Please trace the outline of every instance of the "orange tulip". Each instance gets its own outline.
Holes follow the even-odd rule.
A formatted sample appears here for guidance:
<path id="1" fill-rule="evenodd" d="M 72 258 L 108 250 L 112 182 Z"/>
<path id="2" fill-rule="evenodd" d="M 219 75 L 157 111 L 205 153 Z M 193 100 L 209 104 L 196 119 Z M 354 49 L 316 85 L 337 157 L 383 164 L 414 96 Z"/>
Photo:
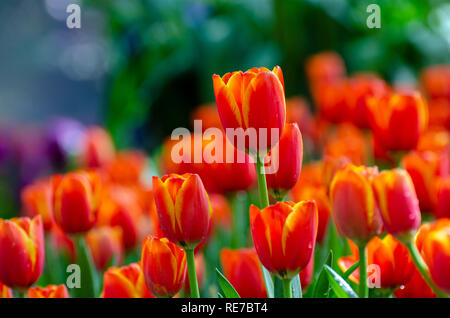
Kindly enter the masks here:
<path id="1" fill-rule="evenodd" d="M 94 226 L 97 218 L 97 210 L 99 202 L 101 187 L 100 177 L 95 172 L 88 172 L 81 171 L 77 172 L 72 172 L 62 176 L 53 176 L 53 207 L 55 222 L 67 233 L 76 233 L 85 232 Z"/>
<path id="2" fill-rule="evenodd" d="M 374 136 L 379 142 L 383 149 L 393 151 L 407 151 L 415 148 L 421 135 L 427 127 L 428 121 L 428 110 L 426 102 L 420 93 L 416 91 L 404 91 L 378 98 L 369 98 L 368 103 L 370 114 L 370 120 L 372 129 Z"/>
<path id="3" fill-rule="evenodd" d="M 436 296 L 432 290 L 425 281 L 419 271 L 416 268 L 410 280 L 405 284 L 399 287 L 394 293 L 396 298 L 436 298 Z"/>
<path id="4" fill-rule="evenodd" d="M 183 286 L 186 274 L 186 253 L 176 245 L 165 238 L 161 238 L 161 239 L 149 236 L 144 242 L 142 252 L 141 261 L 146 283 L 149 289 L 153 295 L 161 297 L 173 297 Z"/>
<path id="5" fill-rule="evenodd" d="M 450 264 L 450 219 L 446 218 L 442 218 L 430 224 L 424 224 L 420 229 L 416 239 L 416 243 L 418 248 L 421 253 L 424 260 L 428 267 L 432 279 L 437 286 L 445 292 L 450 294 L 450 270 L 449 272 Z"/>
<path id="6" fill-rule="evenodd" d="M 420 209 L 424 212 L 429 212 L 434 211 L 437 201 L 435 185 L 437 177 L 448 174 L 448 157 L 443 154 L 439 154 L 428 151 L 426 152 L 413 152 L 404 156 L 401 162 L 402 167 L 406 170 L 411 177 L 420 205 Z"/>
<path id="7" fill-rule="evenodd" d="M 280 202 L 260 210 L 254 205 L 250 205 L 250 222 L 253 239 L 258 256 L 264 266 L 271 272 L 279 276 L 283 279 L 291 279 L 301 271 L 308 263 L 313 253 L 317 234 L 317 226 L 318 222 L 317 207 L 314 201 L 303 201 L 298 203 L 290 202 Z"/>
<path id="8" fill-rule="evenodd" d="M 442 127 L 431 127 L 422 134 L 420 138 L 416 149 L 419 153 L 429 151 L 436 153 L 443 153 L 448 152 L 448 149 L 450 149 L 450 135 L 446 128 Z M 450 104 L 448 108 L 450 111 Z M 446 160 L 448 161 L 448 157 Z"/>
<path id="9" fill-rule="evenodd" d="M 220 258 L 225 277 L 226 277 L 242 298 L 266 298 L 267 296 L 266 288 L 265 288 L 263 275 L 256 251 L 254 248 L 243 248 L 235 250 L 232 250 L 228 248 L 223 248 L 220 253 Z"/>
<path id="10" fill-rule="evenodd" d="M 9 288 L 5 285 L 0 282 L 0 298 L 13 298 L 13 296 L 12 289 Z"/>
<path id="11" fill-rule="evenodd" d="M 450 126 L 450 98 L 437 98 L 428 101 L 429 109 L 429 127 L 443 127 L 449 130 Z"/>
<path id="12" fill-rule="evenodd" d="M 330 196 L 334 220 L 339 231 L 346 236 L 354 240 L 368 240 L 382 231 L 382 221 L 379 213 L 371 183 L 371 179 L 377 172 L 377 168 L 369 168 L 362 166 L 346 165 L 338 170 L 334 176 L 330 188 Z"/>
<path id="13" fill-rule="evenodd" d="M 39 287 L 41 286 L 34 287 L 29 289 L 27 295 L 28 298 L 68 298 L 70 297 L 67 289 L 65 285 L 61 284 L 62 285 L 49 285 L 45 287 Z"/>
<path id="14" fill-rule="evenodd" d="M 98 227 L 90 230 L 86 235 L 86 242 L 92 255 L 95 266 L 101 273 L 110 264 L 111 260 L 115 261 L 114 265 L 121 264 L 123 259 L 122 230 L 118 227 Z"/>
<path id="15" fill-rule="evenodd" d="M 146 161 L 145 154 L 135 150 L 133 151 L 125 151 L 119 152 L 115 158 L 107 165 L 106 170 L 108 176 L 110 181 L 116 183 L 129 185 L 133 185 L 139 183 L 142 175 L 145 169 Z"/>
<path id="16" fill-rule="evenodd" d="M 153 184 L 155 201 L 159 217 L 160 227 L 166 237 L 171 241 L 185 248 L 194 248 L 207 234 L 209 227 L 211 207 L 207 193 L 199 176 L 195 174 L 186 174 L 182 175 L 170 174 L 161 178 L 153 177 Z"/>
<path id="17" fill-rule="evenodd" d="M 207 104 L 199 106 L 193 112 L 191 116 L 191 120 L 192 124 L 195 120 L 201 120 L 202 124 L 202 128 L 203 132 L 209 128 L 222 128 L 222 126 L 217 108 L 214 102 L 210 104 Z"/>
<path id="18" fill-rule="evenodd" d="M 277 66 L 271 71 L 264 67 L 258 68 L 253 68 L 245 72 L 239 71 L 225 74 L 222 78 L 214 73 L 213 77 L 214 91 L 219 114 L 223 128 L 226 129 L 230 128 L 234 129 L 241 128 L 245 131 L 249 128 L 256 129 L 256 144 L 252 144 L 247 142 L 241 151 L 245 150 L 254 153 L 265 153 L 278 142 L 284 127 L 286 115 L 286 109 L 284 93 L 284 85 L 282 72 L 280 67 Z M 237 137 L 245 137 L 245 132 L 236 132 Z M 260 140 L 260 134 L 266 133 L 267 140 Z M 236 146 L 234 138 L 230 138 L 231 142 Z M 266 129 L 265 132 L 260 129 Z M 273 132 L 272 129 L 278 130 Z M 230 137 L 227 130 L 227 135 Z"/>
<path id="19" fill-rule="evenodd" d="M 308 58 L 307 62 L 305 67 L 308 80 L 311 84 L 319 82 L 330 82 L 340 78 L 344 77 L 346 73 L 345 65 L 343 60 L 341 56 L 334 52 L 330 51 L 318 53 Z"/>
<path id="20" fill-rule="evenodd" d="M 25 218 L 14 218 L 10 220 L 4 220 L 0 219 L 0 281 L 10 287 L 26 287 L 30 286 L 36 282 L 40 276 L 43 270 L 45 254 L 44 247 L 44 236 L 41 216 L 37 216 L 33 219 Z"/>
<path id="21" fill-rule="evenodd" d="M 52 199 L 52 185 L 50 180 L 40 180 L 26 186 L 22 191 L 21 196 L 22 203 L 24 207 L 25 213 L 28 217 L 33 217 L 37 215 L 41 215 L 45 232 L 51 229 L 53 222 Z"/>
<path id="22" fill-rule="evenodd" d="M 384 225 L 385 230 L 394 235 L 401 235 L 418 229 L 421 223 L 421 213 L 419 207 L 419 203 L 415 191 L 413 183 L 408 173 L 402 169 L 395 169 L 391 170 L 384 170 L 372 179 L 375 194 L 380 210 Z"/>
<path id="23" fill-rule="evenodd" d="M 377 273 L 379 274 L 380 284 L 381 288 L 391 288 L 403 285 L 409 281 L 413 274 L 415 269 L 414 263 L 409 253 L 408 249 L 391 235 L 388 234 L 382 239 L 375 237 L 366 246 L 369 266 L 368 269 L 368 276 Z M 338 264 L 342 271 L 347 271 L 352 265 L 358 261 L 359 257 L 357 247 L 351 243 L 353 255 L 343 257 L 338 260 Z M 359 284 L 359 268 L 357 268 L 350 277 L 351 280 Z M 375 265 L 379 267 L 379 271 L 372 272 L 369 265 Z"/>
<path id="24" fill-rule="evenodd" d="M 111 267 L 104 273 L 103 280 L 103 290 L 101 294 L 101 298 L 153 298 L 146 285 L 144 275 L 139 263 L 133 263 L 129 265 L 121 267 Z"/>
<path id="25" fill-rule="evenodd" d="M 292 188 L 296 183 L 300 175 L 302 165 L 303 149 L 303 145 L 302 136 L 297 124 L 286 124 L 279 142 L 271 151 L 267 156 L 270 163 L 271 163 L 271 167 L 266 167 L 266 176 L 268 188 L 273 190 L 276 193 L 282 193 Z M 269 173 L 275 169 L 274 173 Z"/>
<path id="26" fill-rule="evenodd" d="M 232 209 L 229 203 L 225 197 L 219 194 L 211 194 L 210 199 L 212 210 L 212 217 L 211 215 L 212 222 L 213 227 L 220 227 L 224 229 L 231 229 L 232 223 Z"/>
<path id="27" fill-rule="evenodd" d="M 311 91 L 314 102 L 318 109 L 320 116 L 326 120 L 335 123 L 340 123 L 349 121 L 350 113 L 345 98 L 345 92 L 347 85 L 347 81 L 344 79 L 338 79 L 332 82 L 319 82 L 312 84 Z"/>
<path id="28" fill-rule="evenodd" d="M 302 133 L 303 137 L 310 138 L 310 143 L 314 137 L 314 119 L 312 113 L 311 115 L 310 107 L 307 101 L 302 97 L 295 96 L 290 98 L 286 99 L 286 123 L 296 123 L 300 129 Z"/>
<path id="29" fill-rule="evenodd" d="M 426 91 L 429 97 L 433 98 L 437 98 L 441 97 L 450 98 L 450 65 L 435 65 L 427 68 L 422 72 L 421 76 L 421 80 L 422 84 Z"/>
<path id="30" fill-rule="evenodd" d="M 80 155 L 81 166 L 87 168 L 97 168 L 102 167 L 106 164 L 113 160 L 115 153 L 114 145 L 110 135 L 107 131 L 100 127 L 93 126 L 87 129 L 84 136 L 81 147 L 81 157 Z"/>

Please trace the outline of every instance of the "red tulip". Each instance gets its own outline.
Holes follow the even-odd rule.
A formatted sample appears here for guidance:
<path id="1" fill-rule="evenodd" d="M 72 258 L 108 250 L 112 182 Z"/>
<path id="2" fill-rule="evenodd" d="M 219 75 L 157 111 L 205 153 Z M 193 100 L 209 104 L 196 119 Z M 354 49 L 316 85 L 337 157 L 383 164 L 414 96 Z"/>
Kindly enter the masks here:
<path id="1" fill-rule="evenodd" d="M 411 279 L 409 279 L 407 283 L 399 287 L 394 293 L 396 298 L 436 298 L 436 296 L 432 290 L 425 281 L 419 271 L 415 269 Z"/>
<path id="2" fill-rule="evenodd" d="M 24 205 L 25 214 L 30 217 L 33 217 L 37 215 L 41 215 L 45 232 L 51 229 L 53 222 L 52 197 L 52 185 L 50 180 L 39 180 L 27 186 L 22 190 L 21 196 L 23 207 Z"/>
<path id="3" fill-rule="evenodd" d="M 62 285 L 49 285 L 45 287 L 39 287 L 41 286 L 34 287 L 29 289 L 27 295 L 28 298 L 68 298 L 70 297 L 67 289 L 65 285 L 61 284 Z"/>
<path id="4" fill-rule="evenodd" d="M 82 142 L 81 149 L 81 158 L 80 156 L 81 165 L 86 168 L 99 168 L 110 162 L 114 158 L 115 152 L 114 146 L 113 142 L 109 133 L 102 128 L 94 126 L 86 130 L 85 135 Z"/>
<path id="5" fill-rule="evenodd" d="M 45 254 L 44 247 L 44 238 L 42 220 L 40 215 L 32 219 L 26 218 L 14 218 L 10 220 L 4 220 L 0 219 L 0 281 L 10 287 L 29 287 L 37 281 L 43 270 Z"/>
<path id="6" fill-rule="evenodd" d="M 437 203 L 435 211 L 435 217 L 438 218 L 450 218 L 450 177 L 439 179 L 438 179 L 436 187 L 437 191 Z"/>
<path id="7" fill-rule="evenodd" d="M 298 203 L 290 202 L 280 202 L 260 210 L 255 206 L 251 204 L 250 211 L 250 222 L 253 239 L 258 256 L 264 266 L 271 272 L 279 276 L 283 279 L 290 279 L 299 273 L 308 264 L 314 249 L 317 232 L 318 217 L 317 212 L 317 207 L 314 201 L 303 201 Z"/>
<path id="8" fill-rule="evenodd" d="M 183 286 L 186 274 L 186 255 L 184 251 L 176 245 L 165 238 L 160 239 L 148 236 L 144 242 L 142 251 L 141 262 L 146 283 L 152 294 L 159 297 L 173 297 Z"/>
<path id="9" fill-rule="evenodd" d="M 199 176 L 195 174 L 190 174 L 178 175 L 173 174 L 164 176 L 161 180 L 157 177 L 153 177 L 153 184 L 155 201 L 159 217 L 160 227 L 166 237 L 171 241 L 185 248 L 193 248 L 207 235 L 209 224 L 211 208 L 207 193 Z"/>
<path id="10" fill-rule="evenodd" d="M 343 60 L 341 56 L 334 52 L 322 52 L 314 55 L 309 58 L 306 63 L 306 73 L 308 77 L 308 81 L 312 84 L 319 82 L 331 82 L 344 77 L 346 73 L 345 65 Z"/>
<path id="11" fill-rule="evenodd" d="M 133 185 L 139 183 L 143 173 L 145 169 L 146 161 L 145 154 L 138 151 L 123 151 L 118 153 L 116 157 L 106 166 L 106 171 L 110 182 L 128 185 Z"/>
<path id="12" fill-rule="evenodd" d="M 123 258 L 122 231 L 119 227 L 100 227 L 91 229 L 87 234 L 85 238 L 93 259 L 96 268 L 101 272 L 103 272 L 113 259 L 115 261 L 114 265 L 121 264 Z"/>

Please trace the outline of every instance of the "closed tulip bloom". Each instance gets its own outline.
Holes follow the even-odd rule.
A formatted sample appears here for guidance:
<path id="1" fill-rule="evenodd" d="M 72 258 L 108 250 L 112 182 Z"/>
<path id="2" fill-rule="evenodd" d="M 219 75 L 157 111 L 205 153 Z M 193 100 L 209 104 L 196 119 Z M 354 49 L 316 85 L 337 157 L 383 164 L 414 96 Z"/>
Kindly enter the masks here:
<path id="1" fill-rule="evenodd" d="M 437 203 L 435 211 L 435 217 L 438 218 L 450 218 L 450 177 L 439 179 L 438 179 L 436 187 L 437 189 Z"/>
<path id="2" fill-rule="evenodd" d="M 101 183 L 100 178 L 96 173 L 80 171 L 81 172 L 72 172 L 62 176 L 57 176 L 53 177 L 53 210 L 56 223 L 67 233 L 72 234 L 85 232 L 94 226 L 97 219 L 97 212 L 101 188 Z"/>
<path id="3" fill-rule="evenodd" d="M 424 224 L 421 228 L 416 239 L 416 243 L 418 248 L 421 252 L 423 258 L 428 267 L 432 279 L 437 286 L 446 293 L 450 294 L 450 270 L 449 272 L 450 264 L 450 219 L 442 218 L 431 224 Z"/>
<path id="4" fill-rule="evenodd" d="M 122 230 L 118 227 L 96 227 L 87 232 L 86 237 L 86 241 L 92 256 L 96 268 L 101 272 L 114 260 L 113 265 L 120 265 L 123 259 Z"/>
<path id="5" fill-rule="evenodd" d="M 81 165 L 85 168 L 98 168 L 102 167 L 114 159 L 115 151 L 114 145 L 111 137 L 109 133 L 101 127 L 94 126 L 87 129 L 81 143 L 81 148 L 80 161 Z"/>
<path id="6" fill-rule="evenodd" d="M 29 289 L 27 295 L 28 298 L 68 298 L 70 297 L 67 289 L 65 285 L 61 284 L 62 285 L 49 285 L 45 287 L 39 287 L 41 286 L 34 287 Z"/>
<path id="7" fill-rule="evenodd" d="M 414 149 L 417 145 L 420 137 L 427 127 L 428 121 L 428 110 L 427 105 L 422 95 L 416 91 L 400 92 L 378 98 L 368 98 L 368 105 L 371 125 L 374 136 L 385 150 L 394 151 L 406 151 Z"/>
<path id="8" fill-rule="evenodd" d="M 185 248 L 194 248 L 207 234 L 209 227 L 211 207 L 207 193 L 199 176 L 195 174 L 186 174 L 182 175 L 170 174 L 161 178 L 153 177 L 154 198 L 159 218 L 160 227 L 166 237 L 171 241 Z"/>
<path id="9" fill-rule="evenodd" d="M 44 238 L 42 220 L 40 215 L 32 219 L 26 218 L 14 218 L 10 220 L 4 220 L 0 219 L 0 281 L 10 287 L 29 287 L 37 281 L 43 270 L 45 254 L 44 247 Z"/>
<path id="10" fill-rule="evenodd" d="M 0 282 L 0 298 L 13 298 L 13 296 L 12 289 L 9 288 L 5 285 Z"/>
<path id="11" fill-rule="evenodd" d="M 331 82 L 341 78 L 345 77 L 346 71 L 344 62 L 341 56 L 335 52 L 331 51 L 327 51 L 318 53 L 308 58 L 305 68 L 308 77 L 308 81 L 312 84 L 318 82 Z"/>
<path id="12" fill-rule="evenodd" d="M 24 209 L 25 214 L 30 217 L 33 217 L 37 215 L 41 215 L 45 232 L 51 229 L 53 222 L 52 199 L 52 185 L 50 180 L 40 180 L 26 186 L 21 193 L 21 198 Z"/>
<path id="13" fill-rule="evenodd" d="M 272 189 L 276 193 L 282 193 L 294 187 L 300 175 L 302 165 L 303 145 L 302 136 L 297 124 L 286 124 L 279 142 L 271 151 L 267 156 L 271 165 L 266 167 L 266 176 L 268 189 Z"/>
<path id="14" fill-rule="evenodd" d="M 354 240 L 368 240 L 382 232 L 382 221 L 378 209 L 370 180 L 377 172 L 376 168 L 369 168 L 362 166 L 346 165 L 337 171 L 331 183 L 330 190 L 330 196 L 334 220 L 339 231 L 344 235 Z"/>
<path id="15" fill-rule="evenodd" d="M 432 290 L 425 281 L 419 271 L 415 269 L 411 279 L 409 279 L 407 283 L 399 287 L 394 293 L 396 298 L 436 298 L 436 296 Z"/>
<path id="16" fill-rule="evenodd" d="M 159 297 L 171 297 L 178 293 L 183 286 L 186 274 L 186 253 L 179 247 L 165 238 L 160 238 L 162 239 L 148 236 L 144 242 L 142 251 L 141 262 L 146 283 L 152 294 Z"/>
<path id="17" fill-rule="evenodd" d="M 101 298 L 153 298 L 153 297 L 147 287 L 144 276 L 139 263 L 133 263 L 129 265 L 121 267 L 111 267 L 104 273 L 103 280 L 103 290 L 101 294 Z"/>
<path id="18" fill-rule="evenodd" d="M 394 235 L 401 235 L 418 229 L 421 223 L 421 214 L 418 201 L 412 181 L 408 173 L 402 169 L 384 170 L 372 179 L 373 185 L 383 221 L 385 230 Z"/>
<path id="19" fill-rule="evenodd" d="M 222 126 L 225 130 L 229 128 L 235 129 L 240 128 L 244 130 L 251 128 L 256 130 L 257 140 L 252 140 L 257 143 L 248 142 L 242 147 L 234 142 L 234 138 L 230 138 L 232 143 L 242 151 L 246 150 L 252 153 L 265 153 L 278 142 L 284 127 L 286 115 L 283 75 L 280 67 L 276 66 L 272 71 L 264 67 L 258 68 L 253 68 L 245 72 L 239 71 L 225 74 L 222 78 L 214 73 L 213 77 L 214 91 L 219 114 L 221 120 Z M 265 132 L 260 129 L 265 129 L 267 139 L 261 141 L 259 135 Z M 238 139 L 245 135 L 235 132 Z M 277 129 L 273 133 L 272 129 Z"/>
<path id="20" fill-rule="evenodd" d="M 263 275 L 256 251 L 254 248 L 243 248 L 235 250 L 225 248 L 220 251 L 220 257 L 221 263 L 225 276 L 242 298 L 266 298 L 267 296 L 266 288 L 265 288 Z"/>
<path id="21" fill-rule="evenodd" d="M 381 288 L 394 288 L 406 284 L 411 278 L 415 270 L 414 263 L 406 246 L 399 242 L 391 235 L 387 235 L 382 239 L 376 236 L 369 242 L 366 248 L 368 257 L 368 276 L 374 274 L 373 270 L 370 269 L 370 265 L 377 265 L 380 271 L 374 272 L 379 274 L 380 281 L 379 282 Z M 359 259 L 357 247 L 352 248 L 353 255 L 340 258 L 338 262 L 339 266 L 344 272 L 350 268 Z M 359 268 L 353 272 L 349 279 L 359 284 Z"/>
<path id="22" fill-rule="evenodd" d="M 298 203 L 290 202 L 279 202 L 274 205 L 269 206 L 261 210 L 252 204 L 250 207 L 250 222 L 253 239 L 258 256 L 262 264 L 271 272 L 277 275 L 283 279 L 291 279 L 306 267 L 313 253 L 316 239 L 318 222 L 317 207 L 314 201 L 303 201 Z"/>

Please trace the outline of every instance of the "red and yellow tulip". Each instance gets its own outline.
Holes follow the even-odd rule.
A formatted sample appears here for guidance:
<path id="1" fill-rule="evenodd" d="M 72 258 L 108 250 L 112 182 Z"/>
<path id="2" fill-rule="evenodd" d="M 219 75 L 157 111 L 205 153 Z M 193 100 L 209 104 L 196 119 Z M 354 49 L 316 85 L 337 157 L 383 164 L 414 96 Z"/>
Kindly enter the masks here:
<path id="1" fill-rule="evenodd" d="M 53 222 L 52 193 L 52 185 L 49 179 L 43 180 L 38 180 L 27 186 L 22 190 L 21 194 L 22 206 L 23 204 L 25 214 L 30 217 L 33 217 L 37 215 L 41 215 L 44 228 L 45 231 L 49 231 L 51 229 Z"/>
<path id="2" fill-rule="evenodd" d="M 96 227 L 87 232 L 85 239 L 91 253 L 96 268 L 101 272 L 109 266 L 111 261 L 115 261 L 114 265 L 122 264 L 124 250 L 122 242 L 122 231 L 120 227 Z"/>
<path id="3" fill-rule="evenodd" d="M 39 287 L 41 286 L 34 287 L 29 289 L 27 295 L 28 298 L 70 298 L 68 291 L 65 285 L 61 284 L 62 285 L 49 285 L 45 287 Z"/>

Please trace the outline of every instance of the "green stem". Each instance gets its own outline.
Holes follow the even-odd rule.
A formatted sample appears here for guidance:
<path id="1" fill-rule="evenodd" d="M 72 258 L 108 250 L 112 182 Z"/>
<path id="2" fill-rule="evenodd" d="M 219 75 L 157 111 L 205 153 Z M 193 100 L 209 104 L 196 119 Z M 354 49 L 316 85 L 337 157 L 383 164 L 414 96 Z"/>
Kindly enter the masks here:
<path id="1" fill-rule="evenodd" d="M 447 298 L 448 296 L 437 287 L 432 280 L 429 274 L 429 270 L 421 255 L 416 246 L 413 239 L 410 239 L 406 244 L 409 250 L 415 264 L 417 268 L 421 274 L 423 278 L 433 291 L 439 298 Z"/>
<path id="2" fill-rule="evenodd" d="M 187 258 L 188 271 L 190 287 L 191 294 L 191 298 L 200 298 L 198 284 L 195 266 L 195 262 L 194 249 L 185 249 L 186 254 Z"/>
<path id="3" fill-rule="evenodd" d="M 237 192 L 232 199 L 232 208 L 233 226 L 232 231 L 231 246 L 233 249 L 240 248 L 245 246 L 246 234 L 246 220 L 243 218 L 246 218 L 248 213 L 244 213 L 243 208 L 243 204 L 241 196 Z"/>
<path id="4" fill-rule="evenodd" d="M 367 260 L 366 247 L 366 243 L 364 242 L 359 244 L 359 266 L 360 270 L 359 289 L 359 297 L 362 298 L 368 298 L 367 274 Z"/>
<path id="5" fill-rule="evenodd" d="M 359 261 L 355 263 L 343 274 L 342 278 L 346 279 L 351 276 L 351 275 L 359 266 Z"/>
<path id="6" fill-rule="evenodd" d="M 90 252 L 87 247 L 83 235 L 77 235 L 74 237 L 75 241 L 77 250 L 77 262 L 80 267 L 80 288 L 75 288 L 75 293 L 77 297 L 88 298 L 93 298 L 97 297 L 96 284 L 96 275 L 97 275 Z"/>
<path id="7" fill-rule="evenodd" d="M 27 290 L 26 288 L 16 287 L 18 288 L 14 288 L 13 291 L 16 296 L 16 298 L 27 298 Z"/>
<path id="8" fill-rule="evenodd" d="M 291 279 L 282 279 L 283 293 L 283 297 L 286 298 L 292 298 L 292 292 L 291 283 Z"/>

